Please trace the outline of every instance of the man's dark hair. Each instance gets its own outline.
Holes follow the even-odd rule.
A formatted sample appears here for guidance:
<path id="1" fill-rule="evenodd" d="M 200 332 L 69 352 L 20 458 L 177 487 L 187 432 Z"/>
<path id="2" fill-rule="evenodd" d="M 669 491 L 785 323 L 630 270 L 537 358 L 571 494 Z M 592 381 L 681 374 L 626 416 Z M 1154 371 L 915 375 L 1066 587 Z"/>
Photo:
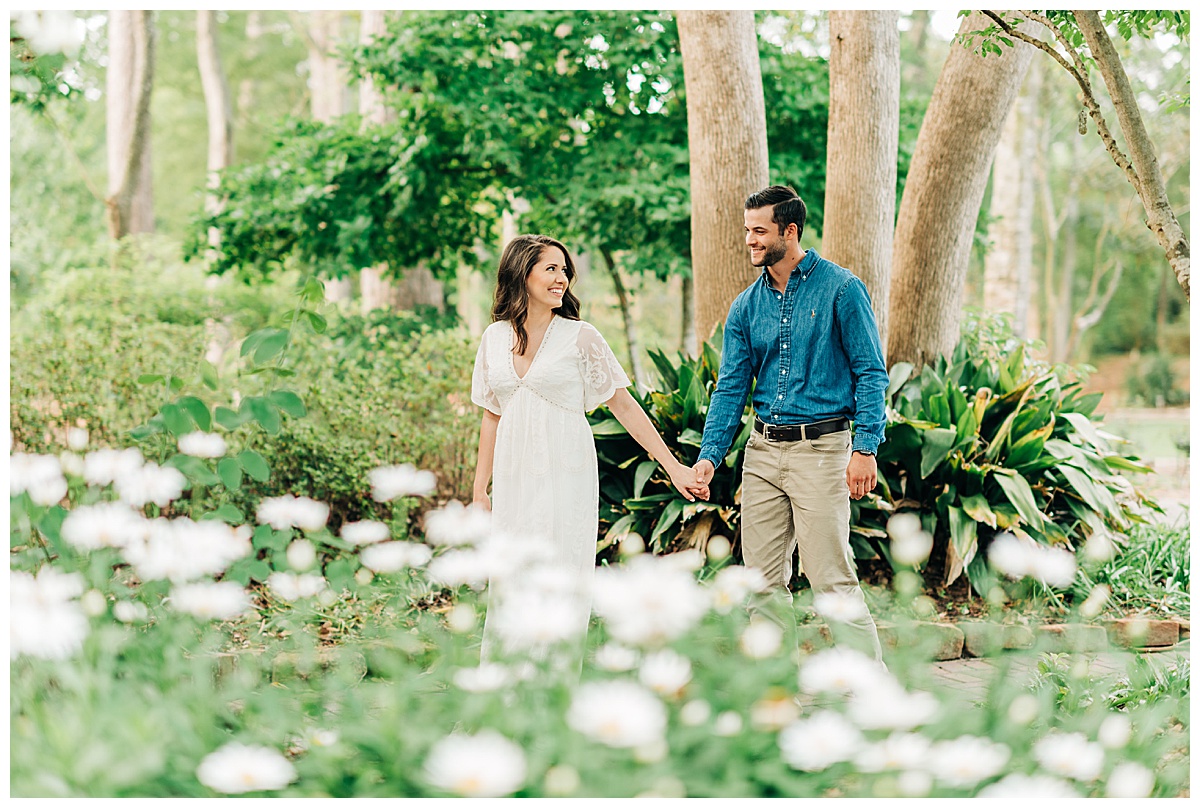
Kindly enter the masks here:
<path id="1" fill-rule="evenodd" d="M 773 208 L 772 222 L 777 224 L 781 236 L 788 224 L 795 223 L 798 229 L 797 241 L 803 234 L 807 213 L 805 204 L 796 191 L 790 186 L 775 185 L 752 194 L 746 199 L 745 210 L 757 209 L 769 206 Z"/>

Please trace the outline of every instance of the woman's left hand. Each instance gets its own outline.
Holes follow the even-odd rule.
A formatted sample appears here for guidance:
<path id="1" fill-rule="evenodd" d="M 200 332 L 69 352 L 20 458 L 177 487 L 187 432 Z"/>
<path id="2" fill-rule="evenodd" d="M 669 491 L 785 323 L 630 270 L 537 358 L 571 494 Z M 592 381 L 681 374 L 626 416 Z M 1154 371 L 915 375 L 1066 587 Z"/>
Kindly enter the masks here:
<path id="1" fill-rule="evenodd" d="M 668 471 L 672 483 L 684 498 L 694 502 L 697 496 L 707 500 L 708 494 L 708 487 L 698 482 L 696 473 L 694 469 L 687 467 L 676 461 L 671 466 Z"/>

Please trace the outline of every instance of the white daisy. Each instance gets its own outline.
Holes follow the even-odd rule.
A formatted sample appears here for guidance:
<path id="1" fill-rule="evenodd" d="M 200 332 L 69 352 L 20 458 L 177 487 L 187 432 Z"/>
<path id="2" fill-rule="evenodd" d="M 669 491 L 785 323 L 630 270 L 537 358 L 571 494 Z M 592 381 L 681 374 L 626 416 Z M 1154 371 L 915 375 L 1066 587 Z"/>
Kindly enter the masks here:
<path id="1" fill-rule="evenodd" d="M 312 573 L 300 574 L 276 571 L 270 574 L 266 582 L 269 588 L 279 597 L 288 601 L 293 601 L 317 595 L 327 588 L 327 582 L 321 575 Z"/>
<path id="2" fill-rule="evenodd" d="M 679 712 L 679 721 L 686 726 L 699 726 L 705 723 L 709 719 L 712 714 L 712 709 L 710 704 L 706 701 L 702 699 L 693 699 L 684 704 Z"/>
<path id="3" fill-rule="evenodd" d="M 303 496 L 297 497 L 290 494 L 286 494 L 278 497 L 266 498 L 261 501 L 257 510 L 257 522 L 269 524 L 278 531 L 291 527 L 298 527 L 305 531 L 315 531 L 325 526 L 329 513 L 328 505 Z"/>
<path id="4" fill-rule="evenodd" d="M 725 711 L 717 715 L 714 722 L 713 733 L 718 736 L 725 737 L 733 736 L 738 734 L 742 731 L 744 723 L 741 715 L 734 711 Z"/>
<path id="5" fill-rule="evenodd" d="M 964 735 L 954 739 L 939 741 L 932 744 L 927 761 L 927 769 L 936 779 L 949 786 L 963 788 L 972 787 L 981 781 L 995 776 L 1001 772 L 1011 756 L 1011 750 L 1006 746 L 978 736 Z"/>
<path id="6" fill-rule="evenodd" d="M 453 681 L 456 686 L 464 690 L 477 693 L 494 691 L 506 686 L 514 681 L 514 677 L 506 666 L 494 663 L 483 662 L 476 668 L 460 668 L 454 673 Z"/>
<path id="7" fill-rule="evenodd" d="M 729 613 L 735 606 L 742 606 L 750 594 L 766 591 L 768 583 L 762 572 L 756 568 L 742 565 L 732 565 L 722 568 L 714 577 L 710 590 L 713 608 L 721 614 Z"/>
<path id="8" fill-rule="evenodd" d="M 782 645 L 783 631 L 780 626 L 768 619 L 756 617 L 752 619 L 740 636 L 739 647 L 746 656 L 755 659 L 761 659 L 773 656 L 778 653 Z"/>
<path id="9" fill-rule="evenodd" d="M 10 456 L 10 495 L 17 496 L 25 491 L 36 505 L 49 506 L 57 504 L 66 496 L 68 488 L 59 460 L 56 456 L 17 453 Z"/>
<path id="10" fill-rule="evenodd" d="M 1000 780 L 983 788 L 976 796 L 986 798 L 1076 798 L 1081 796 L 1069 783 L 1058 778 L 1043 774 L 1028 775 L 1021 773 L 1011 773 Z"/>
<path id="11" fill-rule="evenodd" d="M 567 714 L 567 722 L 570 727 L 595 741 L 617 748 L 633 748 L 649 744 L 662 739 L 666 730 L 667 712 L 661 701 L 641 685 L 625 680 L 586 682 L 575 693 Z"/>
<path id="12" fill-rule="evenodd" d="M 849 715 L 861 728 L 869 729 L 911 730 L 932 720 L 937 713 L 939 704 L 933 695 L 923 692 L 909 692 L 897 683 L 885 680 L 877 686 L 856 691 L 851 697 L 849 705 Z"/>
<path id="13" fill-rule="evenodd" d="M 1108 779 L 1106 790 L 1106 796 L 1110 797 L 1131 798 L 1144 798 L 1151 797 L 1155 783 L 1155 775 L 1150 769 L 1129 760 L 1116 764 Z"/>
<path id="14" fill-rule="evenodd" d="M 223 457 L 228 449 L 223 437 L 216 433 L 208 433 L 196 431 L 188 433 L 179 437 L 178 442 L 179 451 L 188 455 L 201 458 L 214 458 Z"/>
<path id="15" fill-rule="evenodd" d="M 1089 782 L 1098 778 L 1102 770 L 1104 761 L 1104 750 L 1101 745 L 1091 741 L 1083 734 L 1074 732 L 1066 733 L 1052 732 L 1034 742 L 1032 754 L 1044 770 L 1052 774 L 1085 782 Z"/>
<path id="16" fill-rule="evenodd" d="M 144 462 L 141 452 L 134 447 L 123 450 L 99 449 L 84 456 L 84 479 L 89 485 L 102 486 L 112 484 L 115 480 L 135 472 L 141 468 Z"/>
<path id="17" fill-rule="evenodd" d="M 416 469 L 411 463 L 372 469 L 369 474 L 374 500 L 381 502 L 390 501 L 399 497 L 410 496 L 427 496 L 436 489 L 436 477 L 432 472 Z"/>
<path id="18" fill-rule="evenodd" d="M 302 572 L 311 568 L 317 562 L 317 553 L 315 545 L 306 539 L 295 539 L 289 543 L 285 553 L 288 564 L 291 569 L 298 572 Z"/>
<path id="19" fill-rule="evenodd" d="M 619 566 L 599 568 L 595 576 L 593 610 L 605 621 L 610 635 L 621 642 L 640 646 L 664 644 L 680 636 L 694 626 L 707 611 L 709 603 L 706 590 L 699 585 L 691 573 L 653 556 L 639 555 Z"/>
<path id="20" fill-rule="evenodd" d="M 230 581 L 212 583 L 207 582 L 179 585 L 171 590 L 170 603 L 175 610 L 187 613 L 205 620 L 229 620 L 247 613 L 251 608 L 250 596 L 240 584 Z"/>
<path id="21" fill-rule="evenodd" d="M 120 499 L 134 507 L 140 508 L 150 502 L 162 507 L 179 498 L 188 486 L 187 478 L 177 469 L 169 466 L 162 467 L 150 461 L 134 471 L 130 471 L 115 479 L 114 486 Z"/>
<path id="22" fill-rule="evenodd" d="M 84 428 L 78 427 L 74 427 L 68 430 L 67 437 L 67 444 L 69 449 L 75 452 L 81 452 L 87 447 L 89 439 L 89 432 Z"/>
<path id="23" fill-rule="evenodd" d="M 1114 750 L 1122 749 L 1128 744 L 1132 734 L 1132 723 L 1128 716 L 1118 713 L 1113 713 L 1106 717 L 1102 722 L 1098 730 L 1097 740 L 1103 747 Z"/>
<path id="24" fill-rule="evenodd" d="M 230 742 L 206 756 L 197 768 L 197 778 L 201 783 L 215 791 L 227 794 L 280 790 L 299 778 L 294 766 L 278 751 L 262 746 Z"/>
<path id="25" fill-rule="evenodd" d="M 351 522 L 343 524 L 340 534 L 343 539 L 353 545 L 365 545 L 385 541 L 390 537 L 390 528 L 384 523 L 372 520 L 362 520 L 364 521 Z"/>
<path id="26" fill-rule="evenodd" d="M 148 522 L 141 514 L 125 503 L 117 502 L 102 502 L 94 505 L 81 506 L 70 512 L 62 523 L 61 534 L 66 541 L 80 550 L 93 550 L 102 547 L 123 547 L 131 541 L 144 538 L 148 529 Z"/>
<path id="27" fill-rule="evenodd" d="M 638 665 L 639 652 L 617 643 L 609 642 L 596 649 L 594 660 L 597 667 L 612 672 L 618 672 L 631 670 Z"/>
<path id="28" fill-rule="evenodd" d="M 843 592 L 830 591 L 818 593 L 814 596 L 814 607 L 818 614 L 827 621 L 847 622 L 864 619 L 869 613 L 860 591 L 856 594 Z"/>
<path id="29" fill-rule="evenodd" d="M 863 748 L 864 740 L 859 730 L 838 713 L 828 710 L 822 710 L 811 717 L 790 724 L 781 731 L 778 740 L 784 761 L 793 768 L 805 771 L 820 771 L 834 764 L 851 760 Z"/>
<path id="30" fill-rule="evenodd" d="M 894 732 L 882 741 L 870 744 L 855 755 L 854 762 L 858 770 L 866 772 L 901 771 L 920 767 L 926 759 L 931 742 L 929 738 L 918 733 L 906 732 Z"/>
<path id="31" fill-rule="evenodd" d="M 692 678 L 692 664 L 687 658 L 669 649 L 664 649 L 645 656 L 637 677 L 641 682 L 659 695 L 669 697 L 677 696 Z"/>
<path id="32" fill-rule="evenodd" d="M 218 520 L 205 520 L 197 522 L 185 517 L 170 520 L 161 518 L 149 520 L 144 534 L 130 539 L 121 550 L 141 580 L 169 580 L 175 583 L 181 583 L 221 573 L 234 561 L 247 555 L 251 550 L 249 530 L 242 526 L 235 528 Z"/>
<path id="33" fill-rule="evenodd" d="M 859 693 L 895 681 L 879 663 L 854 649 L 836 647 L 819 651 L 808 657 L 800 671 L 799 680 L 802 690 L 811 694 L 830 692 L 839 693 Z"/>
<path id="34" fill-rule="evenodd" d="M 506 797 L 520 789 L 525 780 L 527 769 L 525 754 L 519 746 L 495 731 L 485 729 L 474 735 L 453 734 L 436 742 L 424 764 L 424 772 L 428 781 L 441 790 L 467 797 Z"/>
<path id="35" fill-rule="evenodd" d="M 360 557 L 364 566 L 377 573 L 392 573 L 403 569 L 419 567 L 429 562 L 432 556 L 432 549 L 424 544 L 408 541 L 390 541 L 365 547 L 361 552 Z"/>
<path id="36" fill-rule="evenodd" d="M 426 538 L 432 545 L 457 545 L 478 543 L 486 539 L 492 528 L 491 512 L 474 504 L 466 506 L 455 500 L 448 503 L 442 508 L 430 512 L 425 516 Z"/>
<path id="37" fill-rule="evenodd" d="M 83 592 L 84 580 L 79 573 L 64 573 L 47 566 L 42 568 L 36 576 L 21 571 L 10 571 L 10 657 L 25 655 L 46 659 L 65 659 L 80 649 L 89 629 L 88 621 L 78 599 Z"/>

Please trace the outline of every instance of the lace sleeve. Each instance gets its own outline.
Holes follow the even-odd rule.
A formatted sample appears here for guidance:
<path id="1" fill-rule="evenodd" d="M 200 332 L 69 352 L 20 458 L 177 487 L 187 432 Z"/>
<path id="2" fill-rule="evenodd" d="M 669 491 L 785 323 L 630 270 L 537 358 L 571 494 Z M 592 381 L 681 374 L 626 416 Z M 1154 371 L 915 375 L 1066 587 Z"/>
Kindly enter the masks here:
<path id="1" fill-rule="evenodd" d="M 486 331 L 481 341 L 476 358 L 473 372 L 471 398 L 474 403 L 497 415 L 501 415 L 501 409 L 499 400 L 488 381 L 488 335 Z"/>
<path id="2" fill-rule="evenodd" d="M 580 367 L 584 383 L 585 411 L 590 411 L 611 398 L 618 388 L 628 387 L 631 383 L 614 354 L 600 333 L 589 324 L 585 323 L 580 329 L 577 344 Z"/>

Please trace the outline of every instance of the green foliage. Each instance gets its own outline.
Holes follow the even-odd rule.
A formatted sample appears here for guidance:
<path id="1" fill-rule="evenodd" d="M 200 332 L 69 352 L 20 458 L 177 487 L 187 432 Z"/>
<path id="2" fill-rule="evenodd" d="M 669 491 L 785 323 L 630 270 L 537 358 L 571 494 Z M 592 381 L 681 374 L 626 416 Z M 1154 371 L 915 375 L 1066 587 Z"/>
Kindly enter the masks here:
<path id="1" fill-rule="evenodd" d="M 852 502 L 852 520 L 882 531 L 890 512 L 916 510 L 936 542 L 930 569 L 948 584 L 965 571 L 975 590 L 986 594 L 989 579 L 983 551 L 994 533 L 1006 530 L 1044 543 L 1076 548 L 1095 530 L 1123 531 L 1136 522 L 1144 522 L 1143 506 L 1159 507 L 1135 489 L 1121 473 L 1150 471 L 1099 432 L 1092 416 L 1101 394 L 1082 395 L 1082 383 L 1063 368 L 1049 368 L 1029 360 L 1027 343 L 980 337 L 975 320 L 965 321 L 964 336 L 949 359 L 942 357 L 916 374 L 911 366 L 901 362 L 890 369 L 889 423 L 878 455 L 881 493 L 869 508 Z M 890 559 L 882 533 L 873 533 L 856 547 Z"/>
<path id="2" fill-rule="evenodd" d="M 1111 589 L 1105 608 L 1110 614 L 1119 615 L 1133 611 L 1162 615 L 1185 616 L 1190 615 L 1190 529 L 1186 522 L 1182 526 L 1156 525 L 1134 525 L 1126 536 L 1118 537 L 1113 557 L 1099 565 L 1083 565 L 1073 589 L 1076 600 L 1083 601 L 1097 586 L 1104 585 Z"/>
<path id="3" fill-rule="evenodd" d="M 712 534 L 736 535 L 741 516 L 737 504 L 741 481 L 741 458 L 753 422 L 748 401 L 742 417 L 742 426 L 710 485 L 709 501 L 690 503 L 680 495 L 656 461 L 652 460 L 607 408 L 599 408 L 589 416 L 596 442 L 599 471 L 600 518 L 609 524 L 601 547 L 610 545 L 624 535 L 636 532 L 655 553 L 683 548 Z M 661 391 L 650 391 L 644 398 L 631 390 L 668 446 L 684 465 L 693 466 L 699 454 L 704 424 L 720 366 L 721 329 L 712 339 L 704 344 L 698 358 L 686 358 L 681 352 L 674 362 L 658 350 L 650 354 L 661 380 Z"/>
<path id="4" fill-rule="evenodd" d="M 1189 395 L 1187 391 L 1179 388 L 1169 357 L 1159 353 L 1153 353 L 1130 365 L 1126 382 L 1126 388 L 1130 401 L 1137 406 L 1156 407 L 1180 405 L 1188 403 Z"/>
<path id="5" fill-rule="evenodd" d="M 1125 711 L 1142 705 L 1168 703 L 1182 714 L 1187 713 L 1190 700 L 1190 663 L 1186 659 L 1175 665 L 1155 665 L 1141 655 L 1137 655 L 1135 664 L 1129 674 L 1119 677 L 1116 687 L 1104 695 L 1105 703 L 1112 708 Z"/>

